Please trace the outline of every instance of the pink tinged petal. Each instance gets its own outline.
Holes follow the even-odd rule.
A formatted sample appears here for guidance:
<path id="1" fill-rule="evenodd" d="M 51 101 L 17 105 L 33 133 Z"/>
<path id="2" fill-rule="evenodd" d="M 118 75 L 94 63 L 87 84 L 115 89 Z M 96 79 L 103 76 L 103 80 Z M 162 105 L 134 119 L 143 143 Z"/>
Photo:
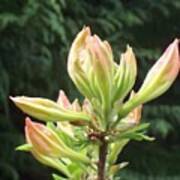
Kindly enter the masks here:
<path id="1" fill-rule="evenodd" d="M 137 125 L 138 124 L 139 124 L 141 119 L 142 113 L 142 107 L 144 106 L 140 105 L 135 108 L 129 113 L 127 119 L 128 117 L 128 121 L 132 123 Z M 133 91 L 132 91 L 130 96 L 130 100 L 131 99 L 134 97 L 136 93 Z"/>
<path id="2" fill-rule="evenodd" d="M 155 98 L 159 96 L 169 89 L 169 88 L 176 78 L 179 72 L 180 64 L 179 47 L 179 41 L 180 40 L 176 39 L 168 47 L 160 58 L 150 70 L 147 75 L 142 86 L 138 93 L 140 97 L 141 93 L 142 95 L 147 97 L 145 97 L 145 101 L 148 101 Z"/>
<path id="3" fill-rule="evenodd" d="M 71 108 L 71 104 L 68 98 L 64 92 L 65 91 L 61 90 L 59 92 L 59 96 L 57 100 L 57 103 L 62 107 L 66 109 L 70 109 Z"/>
<path id="4" fill-rule="evenodd" d="M 81 112 L 81 110 L 82 110 L 78 100 L 79 99 L 75 99 L 72 104 L 72 110 L 77 112 Z"/>
<path id="5" fill-rule="evenodd" d="M 60 145 L 60 143 L 56 136 L 45 126 L 44 125 L 39 123 L 35 123 L 30 120 L 30 118 L 26 118 L 26 122 L 25 131 L 27 142 L 32 145 L 33 145 L 33 149 L 34 147 L 39 153 L 50 156 L 55 157 L 57 157 L 61 155 L 61 152 L 58 146 Z"/>
<path id="6" fill-rule="evenodd" d="M 143 84 L 140 89 L 137 93 L 132 99 L 128 101 L 121 107 L 119 111 L 119 115 L 123 117 L 124 116 L 126 115 L 136 107 L 144 103 L 154 99 L 166 92 L 170 87 L 176 78 L 179 72 L 180 65 L 179 46 L 179 41 L 180 40 L 176 39 L 168 47 L 160 58 L 150 70 L 147 75 L 145 79 Z"/>
<path id="7" fill-rule="evenodd" d="M 89 84 L 88 79 L 86 75 L 87 72 L 84 72 L 83 67 L 84 66 L 87 70 L 86 64 L 85 66 L 84 64 L 82 67 L 82 61 L 84 61 L 83 63 L 86 63 L 82 58 L 84 58 L 84 55 L 82 55 L 85 49 L 86 41 L 86 40 L 91 34 L 90 29 L 89 27 L 85 27 L 76 37 L 72 44 L 69 54 L 68 59 L 68 72 L 71 78 L 76 86 L 83 95 L 88 97 L 89 99 L 92 95 L 89 89 Z M 85 59 L 88 58 L 90 57 L 85 57 Z"/>
<path id="8" fill-rule="evenodd" d="M 96 36 L 92 36 L 87 39 L 87 47 L 89 50 L 91 54 L 93 61 L 93 73 L 95 78 L 95 82 L 96 90 L 101 97 L 101 100 L 104 106 L 107 107 L 110 101 L 111 91 L 111 87 L 112 69 L 112 61 L 109 57 L 107 53 L 108 53 L 108 49 L 106 52 L 106 47 L 103 43 L 99 38 L 99 37 L 95 35 Z"/>
<path id="9" fill-rule="evenodd" d="M 39 123 L 35 123 L 30 120 L 30 118 L 26 118 L 26 124 L 25 129 L 26 139 L 28 143 L 28 144 L 32 145 L 33 149 L 39 153 L 46 156 L 51 157 L 59 158 L 62 157 L 66 157 L 74 160 L 81 161 L 86 163 L 90 163 L 90 159 L 85 156 L 71 149 L 67 146 L 64 143 L 56 134 L 55 132 L 48 128 L 44 125 Z"/>
<path id="10" fill-rule="evenodd" d="M 82 108 L 84 112 L 90 115 L 92 115 L 93 111 L 92 106 L 89 101 L 89 100 L 85 98 L 83 102 Z"/>

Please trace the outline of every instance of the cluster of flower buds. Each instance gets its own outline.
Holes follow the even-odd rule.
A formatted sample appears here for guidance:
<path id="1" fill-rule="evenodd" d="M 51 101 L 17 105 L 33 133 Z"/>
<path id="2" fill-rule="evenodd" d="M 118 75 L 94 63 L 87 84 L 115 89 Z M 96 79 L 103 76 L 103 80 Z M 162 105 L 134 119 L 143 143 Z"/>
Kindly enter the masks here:
<path id="1" fill-rule="evenodd" d="M 145 137 L 139 131 L 147 126 L 139 126 L 141 117 L 142 105 L 147 102 L 156 98 L 168 90 L 178 75 L 180 67 L 179 44 L 179 40 L 175 39 L 168 47 L 160 58 L 150 70 L 147 75 L 140 89 L 135 93 L 132 89 L 135 83 L 137 74 L 137 65 L 135 56 L 132 48 L 128 45 L 125 53 L 121 55 L 119 65 L 114 61 L 111 47 L 107 41 L 103 41 L 96 35 L 92 35 L 89 27 L 85 27 L 77 36 L 72 44 L 68 59 L 68 72 L 77 89 L 86 97 L 81 107 L 77 99 L 71 103 L 63 91 L 60 91 L 57 103 L 44 98 L 16 97 L 11 97 L 11 100 L 23 111 L 29 115 L 39 120 L 46 122 L 50 122 L 55 125 L 55 129 L 49 127 L 42 124 L 33 122 L 28 118 L 26 118 L 25 132 L 28 145 L 30 145 L 30 150 L 37 160 L 45 164 L 60 170 L 66 175 L 71 175 L 65 165 L 67 165 L 67 159 L 71 161 L 77 161 L 81 163 L 93 165 L 88 155 L 88 148 L 92 150 L 91 143 L 86 148 L 83 152 L 79 152 L 73 149 L 68 143 L 64 142 L 65 138 L 70 138 L 73 142 L 75 135 L 77 126 L 85 133 L 91 132 L 95 135 L 105 135 L 118 136 L 111 138 L 115 140 L 111 142 L 109 156 L 110 162 L 114 162 L 119 152 L 132 137 L 132 133 L 137 138 Z M 126 98 L 130 93 L 130 99 Z M 57 130 L 61 134 L 59 137 Z M 114 142 L 116 141 L 119 137 L 119 142 Z M 61 132 L 65 133 L 62 136 Z"/>
<path id="2" fill-rule="evenodd" d="M 105 116 L 107 117 L 109 112 L 114 108 L 114 104 L 120 101 L 121 105 L 117 109 L 118 113 L 121 118 L 125 116 L 129 113 L 136 107 L 147 102 L 156 98 L 166 92 L 174 81 L 179 71 L 180 66 L 179 53 L 179 40 L 175 39 L 169 46 L 160 58 L 150 70 L 147 75 L 142 85 L 134 97 L 130 100 L 124 103 L 123 104 L 124 99 L 130 92 L 133 87 L 136 80 L 137 70 L 137 65 L 135 56 L 131 47 L 127 46 L 126 52 L 121 55 L 120 61 L 119 65 L 113 61 L 113 57 L 111 47 L 107 41 L 103 41 L 96 35 L 91 35 L 89 27 L 86 27 L 78 34 L 73 43 L 69 54 L 68 63 L 68 71 L 71 78 L 76 86 L 82 94 L 88 98 L 92 103 L 95 98 L 99 103 L 100 106 L 98 107 L 102 109 L 102 113 L 105 112 Z"/>

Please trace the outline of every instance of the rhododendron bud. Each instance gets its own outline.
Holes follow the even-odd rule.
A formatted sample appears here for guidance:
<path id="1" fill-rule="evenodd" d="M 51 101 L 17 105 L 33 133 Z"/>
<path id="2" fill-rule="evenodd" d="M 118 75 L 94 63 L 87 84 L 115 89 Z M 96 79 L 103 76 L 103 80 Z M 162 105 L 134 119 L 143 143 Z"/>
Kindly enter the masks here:
<path id="1" fill-rule="evenodd" d="M 86 111 L 86 113 L 91 115 L 93 111 L 92 106 L 88 99 L 86 97 L 83 102 L 82 108 L 85 113 Z"/>
<path id="2" fill-rule="evenodd" d="M 80 119 L 83 121 L 89 121 L 90 119 L 90 117 L 86 114 L 82 112 L 77 112 L 61 107 L 56 103 L 50 100 L 43 98 L 36 98 L 22 97 L 18 97 L 12 98 L 11 96 L 12 101 L 23 111 L 28 114 L 40 120 L 49 121 L 75 121 Z"/>
<path id="3" fill-rule="evenodd" d="M 71 104 L 68 98 L 62 89 L 61 91 L 60 89 L 58 99 L 57 98 L 57 103 L 62 107 L 66 109 L 70 109 L 71 108 Z"/>
<path id="4" fill-rule="evenodd" d="M 154 99 L 166 92 L 172 84 L 176 78 L 179 72 L 180 64 L 179 47 L 179 41 L 180 40 L 176 39 L 168 47 L 160 58 L 150 70 L 147 75 L 145 79 L 143 84 L 140 89 L 132 99 L 127 102 L 121 107 L 120 108 L 119 113 L 122 117 L 123 116 L 127 115 L 130 111 L 137 106 L 146 102 Z"/>
<path id="5" fill-rule="evenodd" d="M 107 109 L 110 103 L 111 92 L 112 84 L 111 86 L 112 80 L 113 69 L 112 52 L 110 46 L 106 41 L 101 41 L 97 35 L 92 36 L 89 28 L 86 27 L 78 34 L 73 43 L 69 54 L 68 61 L 68 71 L 70 76 L 74 82 L 77 87 L 81 92 L 84 95 L 89 99 L 96 97 L 100 99 L 103 104 L 103 108 Z"/>
<path id="6" fill-rule="evenodd" d="M 46 156 L 58 158 L 56 157 L 64 157 L 72 159 L 81 161 L 87 163 L 89 163 L 90 162 L 88 158 L 85 156 L 81 154 L 74 151 L 68 147 L 67 146 L 58 136 L 54 131 L 42 124 L 33 122 L 28 118 L 26 118 L 26 122 L 25 131 L 26 139 L 28 143 L 29 144 L 39 153 Z"/>
<path id="7" fill-rule="evenodd" d="M 96 90 L 100 96 L 101 97 L 101 101 L 106 109 L 109 105 L 111 98 L 112 81 L 113 67 L 112 52 L 109 45 L 108 45 L 107 41 L 103 42 L 97 35 L 95 35 L 87 38 L 87 48 L 89 51 L 91 55 L 92 61 L 93 75 L 95 79 L 94 80 L 93 89 L 97 88 Z"/>
<path id="8" fill-rule="evenodd" d="M 127 118 L 127 122 L 130 123 L 134 124 L 135 125 L 139 124 L 141 119 L 142 111 L 142 105 L 140 105 L 138 106 L 131 111 L 128 115 Z M 130 97 L 131 100 L 135 95 L 135 92 L 133 91 L 132 90 Z"/>
<path id="9" fill-rule="evenodd" d="M 68 98 L 62 89 L 61 91 L 60 89 L 59 94 L 57 101 L 57 104 L 61 106 L 59 107 L 62 107 L 68 109 L 72 109 L 72 106 Z M 72 126 L 69 122 L 64 122 L 66 121 L 60 122 L 61 121 L 57 122 L 57 125 L 58 129 L 69 135 L 70 137 L 74 137 L 73 127 Z"/>
<path id="10" fill-rule="evenodd" d="M 89 81 L 87 75 L 86 77 L 86 73 L 89 73 L 88 68 L 89 65 L 91 60 L 90 59 L 89 54 L 85 49 L 85 45 L 87 37 L 90 36 L 90 29 L 87 27 L 86 27 L 77 35 L 73 43 L 72 44 L 69 54 L 68 61 L 68 72 L 71 78 L 75 84 L 76 86 L 83 95 L 89 98 L 91 98 L 93 95 L 89 86 Z"/>
<path id="11" fill-rule="evenodd" d="M 63 149 L 65 146 L 65 145 L 52 130 L 48 129 L 45 125 L 39 123 L 35 123 L 33 122 L 28 118 L 26 118 L 26 120 L 25 133 L 27 142 L 33 146 L 39 153 L 53 157 L 57 157 L 64 156 L 64 152 Z"/>
<path id="12" fill-rule="evenodd" d="M 145 102 L 149 101 L 159 96 L 165 92 L 171 85 L 174 81 L 178 74 L 180 66 L 179 46 L 179 40 L 177 39 L 175 39 L 172 44 L 169 45 L 169 46 L 160 58 L 150 70 L 147 75 L 145 79 L 143 84 L 137 94 L 142 101 Z"/>
<path id="13" fill-rule="evenodd" d="M 127 48 L 126 52 L 121 55 L 120 65 L 115 64 L 116 68 L 116 70 L 114 78 L 114 87 L 115 85 L 114 91 L 114 95 L 113 100 L 115 101 L 120 99 L 121 101 L 127 95 L 134 85 L 136 79 L 137 71 L 137 65 L 135 56 L 131 47 L 129 46 L 127 46 Z"/>
<path id="14" fill-rule="evenodd" d="M 142 104 L 136 107 L 123 118 L 119 117 L 121 118 L 117 119 L 118 120 L 114 122 L 113 126 L 116 126 L 118 123 L 118 128 L 120 131 L 124 131 L 129 129 L 139 124 L 141 119 L 142 111 Z M 132 99 L 133 99 L 136 94 L 132 89 L 130 96 L 129 101 Z"/>
<path id="15" fill-rule="evenodd" d="M 81 107 L 79 103 L 79 101 L 80 100 L 76 99 L 72 102 L 72 110 L 77 112 L 81 112 L 82 111 Z"/>

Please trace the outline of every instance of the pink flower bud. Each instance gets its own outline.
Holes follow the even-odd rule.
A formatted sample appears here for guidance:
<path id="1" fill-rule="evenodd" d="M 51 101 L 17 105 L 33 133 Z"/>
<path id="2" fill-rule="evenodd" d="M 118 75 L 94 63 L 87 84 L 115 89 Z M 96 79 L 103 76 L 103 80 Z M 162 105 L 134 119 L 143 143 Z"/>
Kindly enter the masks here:
<path id="1" fill-rule="evenodd" d="M 64 144 L 53 131 L 48 128 L 44 125 L 39 123 L 35 123 L 30 120 L 30 118 L 26 118 L 25 134 L 26 136 L 27 142 L 32 145 L 35 150 L 44 155 L 47 155 L 53 157 L 59 157 L 64 155 L 63 149 L 65 146 Z"/>
<path id="2" fill-rule="evenodd" d="M 143 103 L 151 100 L 159 96 L 168 90 L 176 78 L 179 72 L 180 65 L 179 46 L 178 48 L 179 42 L 178 38 L 177 40 L 176 38 L 168 47 L 160 58 L 150 70 L 147 75 L 142 86 L 138 92 L 137 95 L 138 97 Z"/>
<path id="3" fill-rule="evenodd" d="M 111 48 L 107 41 L 103 41 L 96 35 L 92 36 L 89 27 L 86 27 L 78 34 L 73 43 L 69 54 L 68 61 L 68 71 L 70 76 L 79 90 L 80 90 L 83 95 L 89 99 L 94 97 L 99 99 L 103 105 L 105 109 L 109 106 L 110 102 L 112 83 L 113 66 L 113 62 L 112 57 L 113 59 Z"/>
<path id="4" fill-rule="evenodd" d="M 32 145 L 32 149 L 33 148 L 35 153 L 37 154 L 38 153 L 44 156 L 50 157 L 59 158 L 65 157 L 70 159 L 80 161 L 84 163 L 90 163 L 90 161 L 86 156 L 71 149 L 63 142 L 53 130 L 49 128 L 42 124 L 33 122 L 29 119 L 31 118 L 26 118 L 26 122 L 25 131 L 26 139 L 28 144 Z"/>
<path id="5" fill-rule="evenodd" d="M 68 98 L 62 89 L 61 91 L 60 89 L 58 99 L 57 98 L 57 103 L 62 107 L 66 109 L 70 109 L 71 105 L 71 104 Z"/>
<path id="6" fill-rule="evenodd" d="M 68 58 L 68 72 L 71 78 L 75 84 L 76 86 L 83 95 L 89 98 L 93 97 L 92 96 L 92 93 L 89 86 L 89 81 L 86 75 L 86 73 L 89 73 L 89 71 L 84 71 L 89 69 L 88 68 L 88 67 L 91 62 L 90 62 L 91 60 L 89 56 L 89 53 L 86 51 L 85 46 L 87 37 L 89 37 L 91 33 L 89 27 L 85 27 L 76 37 L 71 47 Z"/>
<path id="7" fill-rule="evenodd" d="M 140 105 L 138 106 L 131 111 L 128 115 L 127 118 L 127 122 L 130 123 L 135 124 L 136 125 L 140 123 L 142 112 L 142 105 Z M 135 95 L 135 92 L 133 91 L 132 90 L 130 97 L 131 100 Z"/>
<path id="8" fill-rule="evenodd" d="M 136 107 L 144 103 L 154 99 L 166 92 L 170 87 L 175 80 L 179 72 L 180 65 L 179 46 L 179 40 L 175 39 L 168 47 L 160 58 L 150 70 L 147 75 L 145 79 L 143 84 L 140 89 L 132 99 L 128 101 L 120 108 L 119 113 L 122 117 L 126 115 L 130 112 Z"/>

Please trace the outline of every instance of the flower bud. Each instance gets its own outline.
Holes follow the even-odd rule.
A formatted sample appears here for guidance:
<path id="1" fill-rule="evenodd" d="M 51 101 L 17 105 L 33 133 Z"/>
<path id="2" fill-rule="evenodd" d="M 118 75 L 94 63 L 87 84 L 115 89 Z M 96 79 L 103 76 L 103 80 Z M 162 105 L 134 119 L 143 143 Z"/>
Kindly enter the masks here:
<path id="1" fill-rule="evenodd" d="M 67 146 L 58 136 L 54 131 L 42 124 L 33 122 L 28 118 L 26 118 L 26 122 L 25 131 L 26 139 L 28 144 L 32 145 L 33 149 L 39 153 L 45 156 L 57 158 L 64 157 L 75 160 L 77 160 L 81 161 L 85 163 L 89 163 L 89 159 L 85 156 L 81 154 L 74 151 Z"/>
<path id="2" fill-rule="evenodd" d="M 68 98 L 62 89 L 61 91 L 60 89 L 59 96 L 57 102 L 59 106 L 70 110 L 71 110 L 75 112 L 83 112 L 79 103 L 78 99 L 75 99 L 71 104 Z M 72 124 L 75 125 L 83 126 L 88 124 L 86 123 L 88 122 L 83 121 L 85 120 L 78 119 L 75 121 L 71 122 L 71 124 L 70 124 L 67 119 L 67 122 L 57 122 L 58 127 L 62 130 L 64 131 L 68 130 L 66 131 L 68 132 L 72 135 L 73 134 L 72 129 Z"/>
<path id="3" fill-rule="evenodd" d="M 117 127 L 119 131 L 125 131 L 130 129 L 139 124 L 141 119 L 142 111 L 142 104 L 136 107 L 123 118 L 121 117 L 114 122 L 113 126 L 116 126 Z M 131 94 L 130 95 L 129 101 L 134 98 L 134 96 L 137 94 L 132 90 Z"/>
<path id="4" fill-rule="evenodd" d="M 84 70 L 87 70 L 91 60 L 89 56 L 89 54 L 85 49 L 86 40 L 88 36 L 90 36 L 91 33 L 89 28 L 87 27 L 85 28 L 83 28 L 83 29 L 76 37 L 71 47 L 68 58 L 68 72 L 71 78 L 76 86 L 83 95 L 89 98 L 91 98 L 93 95 L 90 89 L 89 85 L 89 81 L 86 75 L 86 73 L 89 73 L 89 70 L 88 72 Z"/>
<path id="5" fill-rule="evenodd" d="M 92 61 L 93 71 L 94 81 L 95 81 L 93 85 L 92 84 L 94 90 L 95 88 L 98 95 L 99 94 L 104 107 L 104 108 L 108 108 L 109 105 L 111 100 L 112 81 L 113 67 L 112 53 L 110 47 L 106 41 L 104 42 L 96 35 L 92 36 L 87 39 L 87 47 L 91 55 Z M 93 83 L 93 82 L 89 82 L 92 83 Z"/>
<path id="6" fill-rule="evenodd" d="M 87 98 L 85 98 L 83 102 L 82 108 L 84 112 L 92 116 L 93 110 L 93 108 L 91 104 Z"/>
<path id="7" fill-rule="evenodd" d="M 127 95 L 134 85 L 136 79 L 137 71 L 137 65 L 135 56 L 131 47 L 129 46 L 127 46 L 127 48 L 126 52 L 121 55 L 121 59 L 119 67 L 117 64 L 116 70 L 117 68 L 114 78 L 114 83 L 115 87 L 113 100 L 115 101 L 120 99 L 121 101 Z"/>
<path id="8" fill-rule="evenodd" d="M 69 54 L 68 61 L 68 71 L 70 76 L 77 87 L 83 95 L 89 99 L 95 97 L 99 99 L 102 103 L 104 109 L 107 109 L 110 103 L 111 91 L 112 85 L 111 85 L 113 69 L 112 52 L 109 44 L 105 41 L 101 41 L 97 35 L 92 36 L 89 28 L 86 27 L 78 34 L 73 43 Z"/>
<path id="9" fill-rule="evenodd" d="M 147 75 L 145 79 L 143 84 L 138 92 L 138 95 L 141 100 L 142 98 L 143 103 L 151 100 L 159 96 L 165 92 L 167 91 L 174 81 L 178 74 L 180 66 L 180 62 L 179 49 L 178 44 L 179 46 L 179 40 L 177 39 L 175 39 L 172 44 L 169 45 L 169 46 L 160 58 L 150 70 Z"/>
<path id="10" fill-rule="evenodd" d="M 76 99 L 72 102 L 72 110 L 77 112 L 81 112 L 82 110 L 81 105 L 80 107 L 79 101 L 80 100 Z"/>
<path id="11" fill-rule="evenodd" d="M 140 89 L 133 98 L 125 103 L 119 110 L 119 115 L 123 117 L 127 115 L 130 112 L 136 107 L 144 103 L 154 99 L 166 92 L 170 87 L 176 78 L 179 72 L 180 64 L 179 47 L 179 40 L 175 39 L 169 46 L 160 58 L 150 70 L 147 75 L 145 79 L 143 84 Z"/>
<path id="12" fill-rule="evenodd" d="M 60 89 L 59 94 L 57 101 L 57 104 L 61 106 L 59 107 L 62 107 L 68 109 L 72 109 L 72 106 L 68 98 L 62 89 L 61 91 Z M 57 127 L 62 131 L 67 134 L 71 137 L 74 137 L 74 134 L 72 125 L 68 122 L 57 122 Z"/>
<path id="13" fill-rule="evenodd" d="M 50 100 L 43 98 L 33 98 L 25 97 L 21 96 L 23 97 L 11 97 L 11 99 L 21 110 L 30 115 L 40 120 L 49 121 L 75 121 L 80 119 L 83 121 L 89 121 L 90 119 L 90 117 L 84 113 L 82 112 L 76 112 L 72 110 L 66 109 L 63 107 L 61 107 L 56 103 Z"/>
<path id="14" fill-rule="evenodd" d="M 65 145 L 64 144 L 52 130 L 48 128 L 44 125 L 39 123 L 35 123 L 33 122 L 28 118 L 26 118 L 25 134 L 26 136 L 27 142 L 33 146 L 39 153 L 53 157 L 58 157 L 62 155 L 63 153 L 63 147 L 65 147 Z"/>
<path id="15" fill-rule="evenodd" d="M 138 125 L 140 123 L 142 112 L 142 105 L 140 105 L 138 106 L 131 111 L 126 118 L 126 122 L 136 125 Z M 130 97 L 131 100 L 135 95 L 135 92 L 133 91 L 132 90 Z"/>
<path id="16" fill-rule="evenodd" d="M 57 105 L 58 104 L 62 107 L 66 109 L 70 109 L 71 108 L 71 104 L 68 98 L 63 90 L 61 90 L 60 89 L 59 94 L 57 101 Z"/>

